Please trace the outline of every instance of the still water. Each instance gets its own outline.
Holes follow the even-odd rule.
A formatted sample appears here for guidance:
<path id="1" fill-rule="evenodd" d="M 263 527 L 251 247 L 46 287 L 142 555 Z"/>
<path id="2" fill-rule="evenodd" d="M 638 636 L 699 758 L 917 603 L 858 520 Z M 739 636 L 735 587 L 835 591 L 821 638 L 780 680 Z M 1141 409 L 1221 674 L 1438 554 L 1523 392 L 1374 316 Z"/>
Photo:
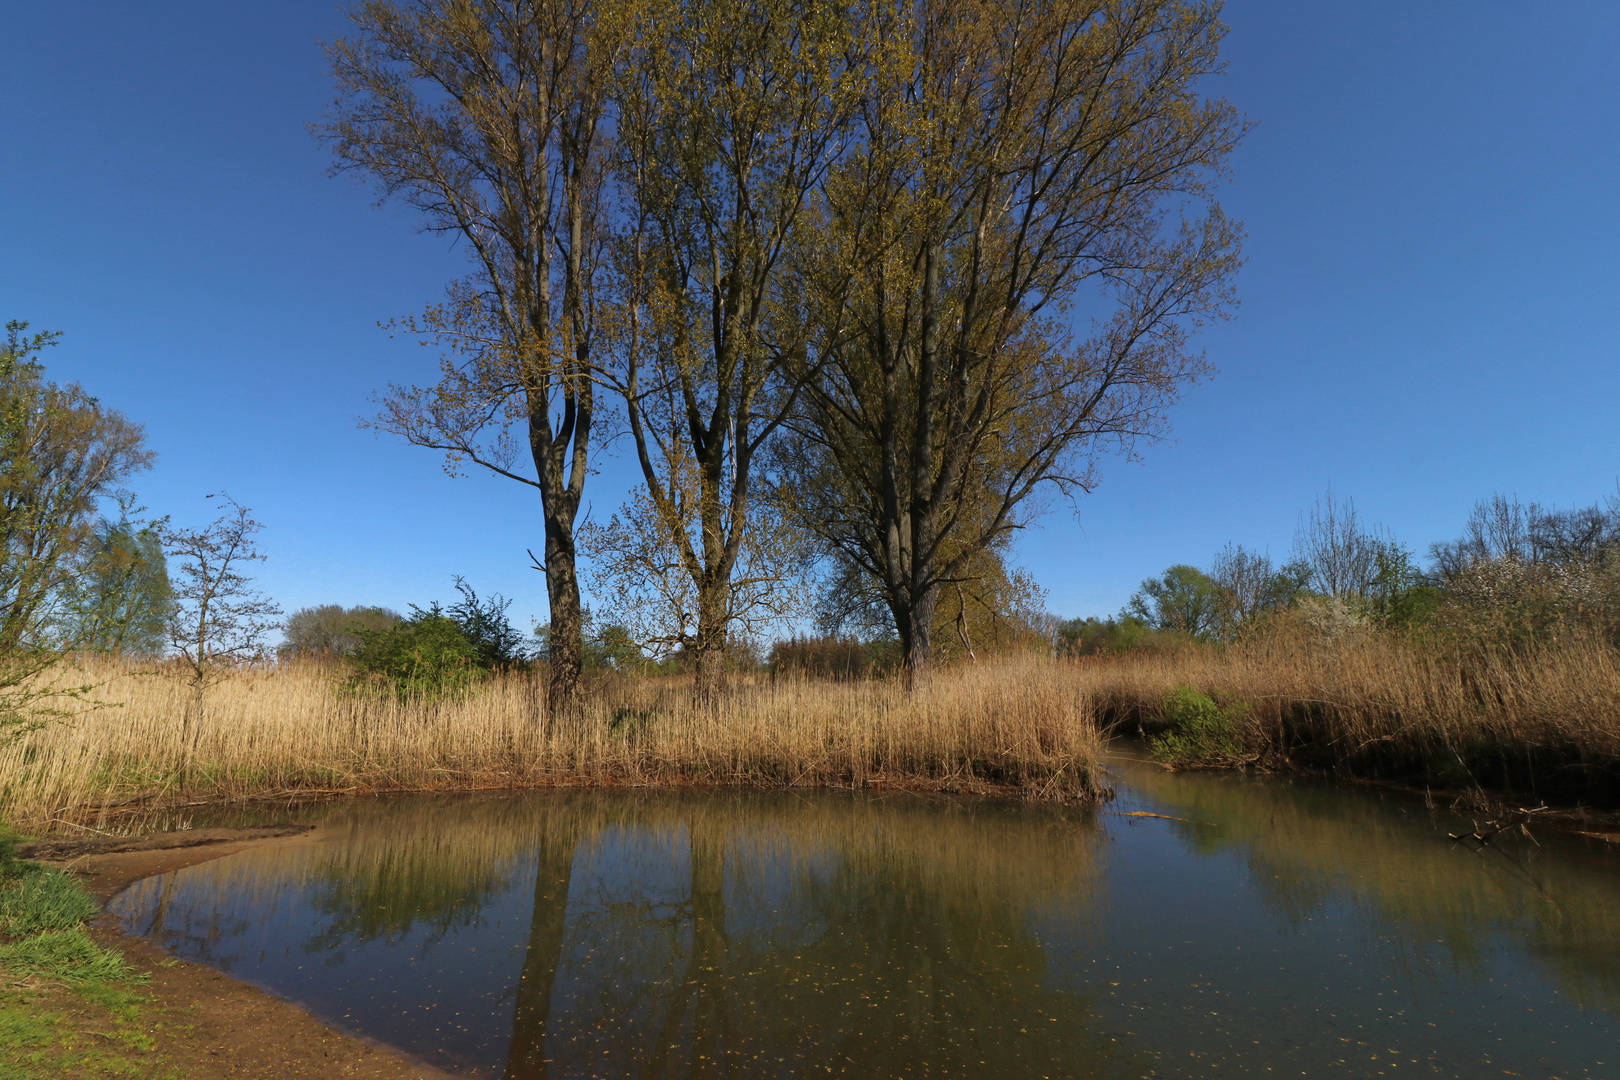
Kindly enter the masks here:
<path id="1" fill-rule="evenodd" d="M 453 1074 L 514 1077 L 1620 1077 L 1620 851 L 1576 837 L 1506 838 L 1481 853 L 1446 840 L 1458 820 L 1403 796 L 1297 781 L 1218 774 L 1169 774 L 1122 759 L 1117 802 L 1095 810 L 903 794 L 563 792 L 388 799 L 292 811 L 321 827 L 308 840 L 260 848 L 138 883 L 110 905 L 128 929 L 301 1005 L 335 1026 L 389 1044 Z"/>

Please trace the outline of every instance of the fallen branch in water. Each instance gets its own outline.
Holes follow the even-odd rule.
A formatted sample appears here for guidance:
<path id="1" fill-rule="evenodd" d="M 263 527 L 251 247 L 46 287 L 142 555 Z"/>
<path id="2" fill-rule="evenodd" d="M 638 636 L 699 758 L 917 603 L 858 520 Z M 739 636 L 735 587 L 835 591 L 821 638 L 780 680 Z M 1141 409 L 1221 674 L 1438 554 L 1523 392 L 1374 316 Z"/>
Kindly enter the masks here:
<path id="1" fill-rule="evenodd" d="M 1210 826 L 1214 826 L 1218 823 L 1201 822 L 1159 813 L 1142 811 L 1132 811 L 1128 812 L 1107 812 L 1108 816 L 1118 816 L 1138 818 L 1153 818 Z"/>
<path id="2" fill-rule="evenodd" d="M 1500 834 L 1517 829 L 1527 838 L 1535 842 L 1528 828 L 1528 824 L 1533 815 L 1549 811 L 1549 807 L 1544 805 L 1534 808 L 1516 808 L 1506 809 L 1490 819 L 1474 821 L 1474 831 L 1470 834 L 1447 833 L 1448 837 L 1455 843 L 1471 839 L 1482 847 L 1490 843 Z"/>

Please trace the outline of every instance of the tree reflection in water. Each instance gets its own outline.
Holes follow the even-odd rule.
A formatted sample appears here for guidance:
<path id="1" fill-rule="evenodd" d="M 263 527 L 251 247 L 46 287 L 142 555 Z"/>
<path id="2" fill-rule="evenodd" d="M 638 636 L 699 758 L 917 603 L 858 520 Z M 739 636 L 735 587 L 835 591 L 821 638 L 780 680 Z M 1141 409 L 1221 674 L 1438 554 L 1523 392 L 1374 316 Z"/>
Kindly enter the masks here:
<path id="1" fill-rule="evenodd" d="M 1094 824 L 1083 815 L 1050 810 L 1043 827 L 1029 828 L 1028 809 L 915 800 L 790 799 L 713 793 L 691 797 L 647 798 L 608 807 L 588 830 L 566 824 L 542 841 L 535 913 L 506 1076 L 601 1075 L 672 1077 L 798 1075 L 811 1065 L 821 1074 L 1067 1076 L 1111 1075 L 1120 1066 L 1116 1044 L 1096 1033 L 1086 997 L 1048 985 L 1033 915 L 1083 904 L 1092 888 Z M 568 913 L 557 901 L 571 882 Z"/>
<path id="2" fill-rule="evenodd" d="M 556 791 L 342 803 L 296 812 L 322 826 L 311 840 L 267 847 L 138 883 L 111 905 L 129 927 L 300 1002 L 325 1019 L 471 1075 L 511 1077 L 1045 1076 L 1256 1075 L 1267 1068 L 1313 1075 L 1367 1046 L 1358 1075 L 1375 1075 L 1393 1047 L 1418 1047 L 1433 1075 L 1605 1075 L 1620 994 L 1620 860 L 1579 843 L 1510 841 L 1480 856 L 1445 841 L 1448 826 L 1409 798 L 1265 778 L 1127 770 L 1125 801 L 1098 812 L 1026 803 L 867 793 Z M 1133 800 L 1159 817 L 1117 817 Z"/>

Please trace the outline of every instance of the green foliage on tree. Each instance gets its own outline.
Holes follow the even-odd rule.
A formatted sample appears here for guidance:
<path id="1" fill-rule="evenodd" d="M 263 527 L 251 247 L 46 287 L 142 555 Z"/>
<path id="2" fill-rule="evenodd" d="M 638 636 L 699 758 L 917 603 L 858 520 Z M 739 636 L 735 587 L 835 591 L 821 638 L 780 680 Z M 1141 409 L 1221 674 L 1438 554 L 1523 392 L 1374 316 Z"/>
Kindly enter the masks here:
<path id="1" fill-rule="evenodd" d="M 129 520 L 127 512 L 117 520 L 100 520 L 84 557 L 84 571 L 66 588 L 63 604 L 66 642 L 83 651 L 120 655 L 155 656 L 164 650 L 174 597 L 161 536 L 162 523 L 143 523 Z"/>
<path id="2" fill-rule="evenodd" d="M 25 322 L 11 321 L 0 344 L 0 739 L 16 737 L 61 713 L 82 692 L 38 678 L 62 659 L 75 642 L 62 634 L 62 597 L 84 571 L 84 553 L 94 547 L 101 500 L 118 493 L 123 481 L 152 462 L 141 427 L 102 405 L 76 385 L 62 386 L 46 381 L 37 354 L 57 341 L 55 333 L 28 334 Z"/>
<path id="3" fill-rule="evenodd" d="M 1118 655 L 1130 652 L 1175 647 L 1185 640 L 1177 634 L 1160 631 L 1141 619 L 1130 615 L 1123 615 L 1118 618 L 1102 619 L 1094 617 L 1072 619 L 1061 623 L 1057 632 L 1057 650 L 1060 655 L 1069 657 Z"/>
<path id="4" fill-rule="evenodd" d="M 1225 605 L 1220 587 L 1204 572 L 1190 565 L 1180 564 L 1169 567 L 1160 577 L 1144 580 L 1125 608 L 1121 618 L 1133 618 L 1157 630 L 1177 632 L 1198 640 L 1208 640 L 1215 636 L 1223 622 Z"/>

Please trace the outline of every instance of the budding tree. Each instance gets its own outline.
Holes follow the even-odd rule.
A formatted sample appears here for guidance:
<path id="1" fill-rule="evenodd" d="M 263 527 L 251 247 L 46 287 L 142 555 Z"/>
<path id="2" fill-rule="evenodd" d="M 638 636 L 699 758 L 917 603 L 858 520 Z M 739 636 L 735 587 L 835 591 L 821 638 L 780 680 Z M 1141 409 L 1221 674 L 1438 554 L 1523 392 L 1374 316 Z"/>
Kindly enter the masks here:
<path id="1" fill-rule="evenodd" d="M 78 697 L 76 690 L 63 690 L 40 676 L 82 642 L 72 622 L 64 623 L 62 608 L 88 571 L 102 499 L 118 495 L 122 481 L 152 464 L 141 427 L 102 405 L 77 385 L 62 386 L 46 381 L 37 355 L 56 341 L 55 333 L 27 334 L 27 323 L 12 321 L 0 342 L 0 742 L 25 732 L 63 711 L 48 703 L 52 697 Z"/>
<path id="2" fill-rule="evenodd" d="M 391 387 L 373 426 L 445 454 L 448 472 L 467 461 L 538 491 L 542 510 L 544 563 L 552 630 L 551 693 L 554 705 L 565 708 L 575 702 L 584 648 L 574 529 L 587 473 L 595 410 L 593 364 L 604 80 L 614 50 L 587 0 L 365 0 L 350 11 L 356 31 L 327 50 L 341 95 L 330 121 L 316 128 L 332 145 L 339 168 L 372 176 L 384 195 L 419 210 L 427 228 L 462 239 L 475 265 L 471 276 L 450 286 L 447 302 L 402 325 L 447 349 L 436 384 Z"/>
<path id="3" fill-rule="evenodd" d="M 768 607 L 787 601 L 792 568 L 766 565 L 783 541 L 763 534 L 781 525 L 756 507 L 757 461 L 814 370 L 801 362 L 806 344 L 803 307 L 785 276 L 794 250 L 820 242 L 802 227 L 838 153 L 864 78 L 852 20 L 840 6 L 787 0 L 628 0 L 620 5 L 628 47 L 614 85 L 618 137 L 614 176 L 625 207 L 615 262 L 618 290 L 613 379 L 620 392 L 647 497 L 621 514 L 653 529 L 670 573 L 666 593 L 679 595 L 692 624 L 677 631 L 695 656 L 699 694 L 712 691 L 722 676 L 725 642 Z"/>
<path id="4" fill-rule="evenodd" d="M 1093 487 L 1097 455 L 1160 434 L 1167 406 L 1206 366 L 1189 345 L 1190 332 L 1231 305 L 1229 282 L 1239 264 L 1239 232 L 1211 199 L 1208 185 L 1243 131 L 1230 104 L 1205 95 L 1224 31 L 1215 6 L 1171 0 L 971 0 L 935 6 L 883 1 L 857 10 L 856 40 L 877 43 L 849 142 L 819 190 L 820 243 L 802 248 L 794 289 L 816 334 L 802 356 L 820 369 L 798 398 L 792 441 L 778 462 L 776 491 L 801 522 L 881 587 L 913 679 L 929 667 L 936 607 L 977 555 L 1029 521 L 1046 491 L 1073 495 Z"/>

